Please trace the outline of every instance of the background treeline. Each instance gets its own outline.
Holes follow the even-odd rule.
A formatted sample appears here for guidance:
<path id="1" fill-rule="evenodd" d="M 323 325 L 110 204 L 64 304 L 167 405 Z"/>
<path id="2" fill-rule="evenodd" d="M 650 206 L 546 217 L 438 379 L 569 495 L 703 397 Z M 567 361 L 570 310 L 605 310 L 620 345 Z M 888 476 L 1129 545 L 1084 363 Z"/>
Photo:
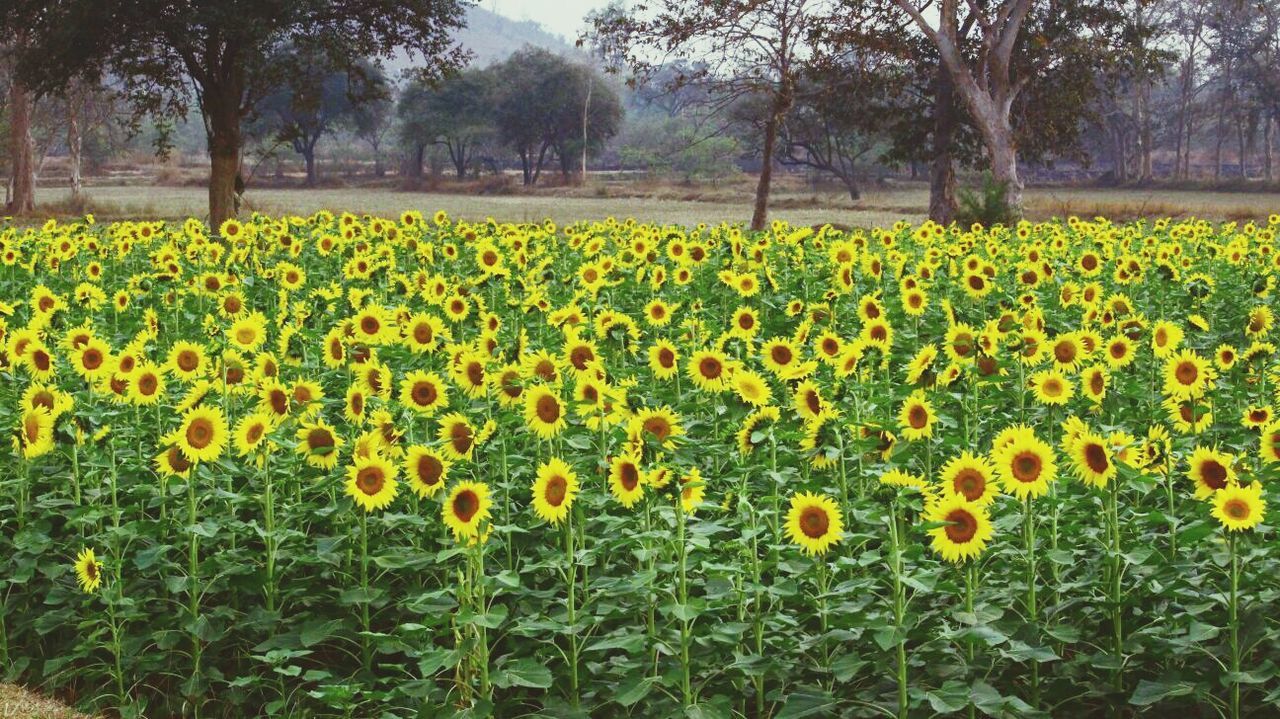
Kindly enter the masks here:
<path id="1" fill-rule="evenodd" d="M 587 17 L 575 46 L 463 2 L 341 3 L 350 23 L 336 26 L 322 0 L 241 8 L 238 3 L 66 2 L 0 0 L 8 37 L 0 66 L 0 129 L 8 139 L 1 154 L 9 213 L 32 212 L 35 184 L 69 186 L 71 207 L 81 201 L 84 176 L 186 182 L 180 162 L 209 162 L 210 218 L 230 217 L 245 186 L 377 182 L 403 189 L 451 186 L 463 191 L 498 192 L 523 185 L 574 184 L 594 170 L 709 184 L 747 172 L 758 175 L 754 226 L 764 223 L 773 171 L 802 172 L 831 181 L 856 200 L 865 185 L 894 177 L 929 181 L 932 218 L 952 220 L 958 206 L 956 171 L 990 170 L 988 189 L 1011 215 L 1017 214 L 1025 181 L 1214 184 L 1224 187 L 1268 187 L 1276 180 L 1275 138 L 1280 107 L 1280 0 L 1010 0 L 988 3 L 898 0 L 658 0 L 642 12 L 614 4 Z"/>

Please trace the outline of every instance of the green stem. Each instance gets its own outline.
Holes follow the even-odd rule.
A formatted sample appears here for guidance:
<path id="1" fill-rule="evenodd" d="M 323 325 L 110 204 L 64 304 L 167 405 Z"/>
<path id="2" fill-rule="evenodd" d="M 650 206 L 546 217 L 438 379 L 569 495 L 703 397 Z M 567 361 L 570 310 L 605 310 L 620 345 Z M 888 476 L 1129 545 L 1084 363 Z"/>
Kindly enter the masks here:
<path id="1" fill-rule="evenodd" d="M 1038 580 L 1034 515 L 1032 511 L 1032 501 L 1029 496 L 1024 499 L 1023 518 L 1023 537 L 1026 555 L 1026 601 L 1027 623 L 1038 632 L 1038 614 L 1037 591 Z M 1031 706 L 1038 709 L 1040 702 L 1040 689 L 1039 662 L 1033 659 L 1031 663 Z"/>
<path id="2" fill-rule="evenodd" d="M 1229 557 L 1230 565 L 1229 622 L 1232 678 L 1231 683 L 1230 714 L 1231 719 L 1240 719 L 1240 689 L 1239 674 L 1241 666 L 1241 656 L 1239 640 L 1238 602 L 1239 596 L 1239 562 L 1237 550 L 1237 537 L 1232 533 L 1228 538 Z"/>
<path id="3" fill-rule="evenodd" d="M 905 613 L 906 607 L 905 587 L 902 580 L 903 568 L 897 498 L 895 497 L 891 508 L 889 520 L 891 573 L 893 581 L 893 607 L 895 627 L 897 635 L 896 660 L 896 670 L 898 713 L 899 719 L 906 719 L 909 711 L 909 704 L 907 674 Z"/>
<path id="4" fill-rule="evenodd" d="M 362 635 L 361 639 L 362 665 L 366 675 L 371 671 L 372 657 L 368 634 L 370 630 L 368 560 L 367 512 L 360 510 L 360 573 L 362 593 L 361 604 L 361 619 Z"/>

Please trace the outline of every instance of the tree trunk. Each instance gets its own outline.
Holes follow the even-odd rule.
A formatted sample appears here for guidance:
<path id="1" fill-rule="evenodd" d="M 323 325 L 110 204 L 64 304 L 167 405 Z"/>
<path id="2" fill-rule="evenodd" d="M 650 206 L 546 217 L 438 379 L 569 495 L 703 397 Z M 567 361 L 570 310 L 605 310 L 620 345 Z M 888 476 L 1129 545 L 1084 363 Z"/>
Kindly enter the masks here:
<path id="1" fill-rule="evenodd" d="M 930 179 L 929 218 L 938 224 L 949 225 L 953 221 L 956 208 L 956 181 L 953 145 L 957 122 L 955 107 L 955 89 L 953 80 L 945 65 L 939 62 L 934 103 L 934 125 Z"/>
<path id="2" fill-rule="evenodd" d="M 23 215 L 33 213 L 35 209 L 34 196 L 35 174 L 33 141 L 31 131 L 32 100 L 26 87 L 19 82 L 13 81 L 10 85 L 9 100 L 10 108 L 10 142 L 12 177 L 12 193 L 5 212 L 10 215 Z"/>
<path id="3" fill-rule="evenodd" d="M 204 111 L 206 115 L 207 136 L 211 165 L 208 191 L 210 227 L 216 231 L 224 221 L 236 217 L 238 210 L 238 202 L 235 190 L 240 161 L 241 141 L 240 114 L 238 105 L 239 93 L 225 93 L 236 100 L 219 102 L 206 92 Z"/>
<path id="4" fill-rule="evenodd" d="M 1273 162 L 1274 158 L 1273 143 L 1273 136 L 1274 118 L 1269 115 L 1264 116 L 1263 131 L 1263 156 L 1264 174 L 1266 182 L 1271 183 L 1274 179 Z"/>
<path id="5" fill-rule="evenodd" d="M 855 176 L 851 173 L 841 177 L 851 200 L 856 202 L 861 199 L 861 194 L 860 187 Z"/>
<path id="6" fill-rule="evenodd" d="M 754 209 L 750 228 L 754 231 L 763 231 L 767 220 L 767 208 L 770 191 L 775 147 L 779 123 L 779 113 L 775 110 L 766 123 L 761 168 L 755 195 Z"/>
<path id="7" fill-rule="evenodd" d="M 1138 120 L 1139 132 L 1138 136 L 1139 144 L 1139 165 L 1138 169 L 1139 179 L 1143 182 L 1149 182 L 1153 175 L 1152 159 L 1153 149 L 1153 133 L 1150 106 L 1150 83 L 1143 79 L 1139 94 L 1139 116 Z"/>
<path id="8" fill-rule="evenodd" d="M 318 179 L 318 175 L 315 154 L 315 144 L 308 143 L 303 146 L 301 153 L 304 159 L 306 173 L 305 186 L 309 188 L 315 188 Z"/>
<path id="9" fill-rule="evenodd" d="M 68 152 L 70 195 L 73 205 L 78 205 L 82 197 L 82 138 L 80 128 L 80 115 L 82 95 L 78 81 L 73 80 L 67 94 L 67 104 L 68 110 L 66 139 Z"/>
<path id="10" fill-rule="evenodd" d="M 1014 140 L 1012 128 L 1006 122 L 996 124 L 990 131 L 991 135 L 988 141 L 993 178 L 997 182 L 1005 185 L 1005 201 L 1014 217 L 1021 217 L 1023 213 L 1023 185 L 1018 173 L 1016 144 Z"/>

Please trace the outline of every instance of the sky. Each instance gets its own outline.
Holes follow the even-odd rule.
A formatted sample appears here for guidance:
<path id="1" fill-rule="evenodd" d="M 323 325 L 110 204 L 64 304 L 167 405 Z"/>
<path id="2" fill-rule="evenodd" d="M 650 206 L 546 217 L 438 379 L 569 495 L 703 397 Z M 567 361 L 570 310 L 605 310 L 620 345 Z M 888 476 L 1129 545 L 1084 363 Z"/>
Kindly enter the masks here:
<path id="1" fill-rule="evenodd" d="M 515 20 L 530 20 L 540 23 L 547 31 L 573 41 L 583 26 L 583 18 L 588 12 L 600 9 L 608 5 L 608 0 L 477 0 L 480 6 Z"/>

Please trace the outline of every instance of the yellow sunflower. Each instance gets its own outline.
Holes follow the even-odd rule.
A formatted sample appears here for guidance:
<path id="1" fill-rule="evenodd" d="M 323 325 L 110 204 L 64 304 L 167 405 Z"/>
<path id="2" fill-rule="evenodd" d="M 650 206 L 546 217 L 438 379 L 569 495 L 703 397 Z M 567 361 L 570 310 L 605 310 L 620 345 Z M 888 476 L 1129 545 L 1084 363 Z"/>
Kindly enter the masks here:
<path id="1" fill-rule="evenodd" d="M 553 458 L 540 466 L 532 486 L 533 506 L 535 513 L 546 522 L 557 524 L 563 521 L 568 515 L 579 489 L 577 476 L 566 462 L 558 458 Z"/>
<path id="2" fill-rule="evenodd" d="M 1212 496 L 1213 514 L 1227 531 L 1251 530 L 1263 520 L 1267 504 L 1263 497 L 1262 486 L 1257 480 L 1247 485 L 1230 485 L 1214 492 Z"/>
<path id="3" fill-rule="evenodd" d="M 986 456 L 975 454 L 966 450 L 950 460 L 943 466 L 940 477 L 943 493 L 961 495 L 968 501 L 982 505 L 991 503 L 1000 492 L 996 480 L 996 468 Z"/>
<path id="4" fill-rule="evenodd" d="M 898 424 L 905 439 L 912 440 L 931 437 L 933 432 L 933 427 L 937 420 L 932 404 L 923 390 L 916 390 L 904 401 L 898 414 Z"/>
<path id="5" fill-rule="evenodd" d="M 74 568 L 78 582 L 82 590 L 87 593 L 93 593 L 97 591 L 102 583 L 103 565 L 97 560 L 94 550 L 90 548 L 84 548 L 78 554 L 74 563 Z"/>
<path id="6" fill-rule="evenodd" d="M 565 409 L 562 399 L 552 388 L 540 385 L 532 388 L 525 393 L 524 410 L 525 426 L 542 439 L 550 439 L 561 433 L 566 428 Z"/>
<path id="7" fill-rule="evenodd" d="M 387 508 L 396 497 L 398 486 L 395 466 L 385 459 L 375 454 L 356 458 L 347 471 L 346 493 L 359 506 L 367 512 Z"/>
<path id="8" fill-rule="evenodd" d="M 438 493 L 446 484 L 451 463 L 436 450 L 420 445 L 410 447 L 405 455 L 404 464 L 404 471 L 411 489 L 418 496 L 425 499 Z"/>
<path id="9" fill-rule="evenodd" d="M 616 499 L 626 508 L 631 508 L 644 495 L 643 476 L 637 459 L 630 455 L 622 454 L 614 457 L 610 462 L 609 477 L 609 483 L 610 489 Z"/>
<path id="10" fill-rule="evenodd" d="M 1048 491 L 1050 483 L 1056 479 L 1056 462 L 1052 448 L 1036 436 L 1032 430 L 1026 427 L 1016 427 L 1009 431 L 998 451 L 993 445 L 993 451 L 997 474 L 1005 491 L 1021 500 L 1042 496 Z"/>
<path id="11" fill-rule="evenodd" d="M 482 527 L 490 518 L 492 502 L 489 487 L 484 483 L 468 481 L 461 481 L 453 487 L 442 507 L 443 522 L 452 532 L 456 541 L 474 540 L 480 537 Z"/>
<path id="12" fill-rule="evenodd" d="M 1233 466 L 1235 458 L 1232 454 L 1220 451 L 1215 448 L 1196 447 L 1189 458 L 1187 476 L 1195 484 L 1195 498 L 1204 500 L 1210 497 L 1216 492 L 1236 483 L 1237 477 Z"/>
<path id="13" fill-rule="evenodd" d="M 54 420 L 53 416 L 45 406 L 35 406 L 23 411 L 20 420 L 19 437 L 22 454 L 25 459 L 33 459 L 49 452 L 54 448 L 53 434 Z"/>
<path id="14" fill-rule="evenodd" d="M 840 541 L 843 535 L 843 525 L 842 514 L 835 500 L 824 495 L 807 492 L 799 492 L 792 497 L 786 519 L 785 531 L 790 540 L 811 556 L 823 555 L 836 543 Z"/>
<path id="15" fill-rule="evenodd" d="M 929 530 L 932 549 L 946 561 L 958 563 L 980 556 L 993 536 L 992 524 L 985 507 L 965 500 L 963 496 L 952 494 L 929 504 L 923 517 L 926 522 L 942 525 Z"/>
<path id="16" fill-rule="evenodd" d="M 189 462 L 210 462 L 219 458 L 227 446 L 228 434 L 227 420 L 218 407 L 199 406 L 187 411 L 183 416 L 181 425 L 171 438 Z"/>
<path id="17" fill-rule="evenodd" d="M 345 443 L 333 427 L 321 420 L 303 422 L 295 434 L 297 443 L 295 451 L 302 456 L 308 465 L 320 469 L 328 470 L 334 468 L 339 460 L 339 451 Z"/>
<path id="18" fill-rule="evenodd" d="M 430 416 L 448 404 L 447 388 L 443 381 L 437 374 L 424 371 L 417 370 L 409 373 L 401 380 L 399 398 L 401 404 L 423 416 Z"/>

